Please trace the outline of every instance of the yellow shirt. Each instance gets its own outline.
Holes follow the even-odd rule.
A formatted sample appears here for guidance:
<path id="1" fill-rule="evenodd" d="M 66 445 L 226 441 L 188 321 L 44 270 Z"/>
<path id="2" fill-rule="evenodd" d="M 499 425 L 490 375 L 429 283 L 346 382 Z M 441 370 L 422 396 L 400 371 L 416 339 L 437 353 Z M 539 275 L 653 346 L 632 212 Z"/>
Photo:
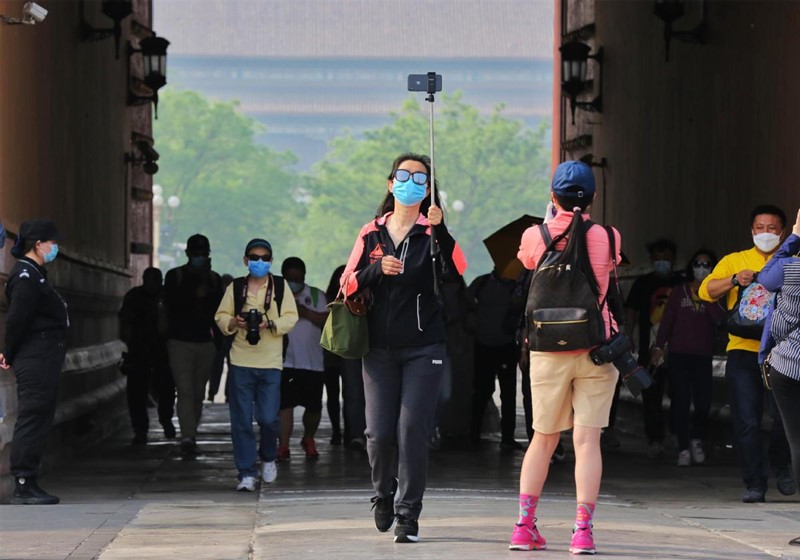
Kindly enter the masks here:
<path id="1" fill-rule="evenodd" d="M 743 270 L 749 269 L 757 272 L 761 270 L 772 256 L 763 257 L 754 247 L 747 250 L 729 254 L 722 258 L 711 273 L 703 281 L 698 292 L 700 298 L 706 301 L 715 301 L 708 292 L 708 283 L 713 280 L 724 279 L 730 280 L 736 274 Z M 727 346 L 727 351 L 736 350 L 743 350 L 757 353 L 760 348 L 760 341 L 729 335 L 729 342 Z M 737 301 L 739 288 L 735 287 L 727 293 L 727 309 L 731 310 Z"/>
<path id="2" fill-rule="evenodd" d="M 230 355 L 230 364 L 242 367 L 283 370 L 283 335 L 291 331 L 299 318 L 294 297 L 287 284 L 284 289 L 280 317 L 274 300 L 267 312 L 267 318 L 275 323 L 273 331 L 262 329 L 260 341 L 255 345 L 249 344 L 246 339 L 246 329 L 238 328 L 230 329 L 229 325 L 235 310 L 233 289 L 233 282 L 227 288 L 215 315 L 215 321 L 224 335 L 235 335 Z M 263 313 L 268 283 L 266 281 L 255 294 L 248 290 L 242 313 L 255 308 Z"/>

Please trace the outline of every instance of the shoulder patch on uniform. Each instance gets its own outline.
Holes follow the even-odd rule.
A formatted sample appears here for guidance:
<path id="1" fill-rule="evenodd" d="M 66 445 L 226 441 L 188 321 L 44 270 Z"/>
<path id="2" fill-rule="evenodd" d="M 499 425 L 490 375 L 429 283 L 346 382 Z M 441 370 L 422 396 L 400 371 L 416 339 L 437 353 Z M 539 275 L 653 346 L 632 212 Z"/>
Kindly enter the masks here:
<path id="1" fill-rule="evenodd" d="M 29 278 L 30 276 L 30 275 L 27 269 L 23 269 L 19 274 L 18 277 L 21 278 Z"/>

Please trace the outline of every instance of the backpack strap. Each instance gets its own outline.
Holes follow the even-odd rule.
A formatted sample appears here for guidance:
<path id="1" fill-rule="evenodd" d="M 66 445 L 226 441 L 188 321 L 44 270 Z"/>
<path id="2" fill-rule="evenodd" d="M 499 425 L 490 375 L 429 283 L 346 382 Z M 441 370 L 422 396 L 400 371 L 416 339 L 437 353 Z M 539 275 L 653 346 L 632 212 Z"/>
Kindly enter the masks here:
<path id="1" fill-rule="evenodd" d="M 539 269 L 541 265 L 550 253 L 556 250 L 557 244 L 567 237 L 567 233 L 568 229 L 563 232 L 554 238 L 553 239 L 550 233 L 547 224 L 543 223 L 538 225 L 539 230 L 545 249 L 542 256 L 537 264 L 536 269 Z M 595 223 L 590 220 L 584 220 L 584 229 L 587 233 Z"/>
<path id="2" fill-rule="evenodd" d="M 279 317 L 281 314 L 281 309 L 282 301 L 284 296 L 285 288 L 285 282 L 283 277 L 279 276 L 272 276 L 273 283 L 274 287 L 274 297 Z"/>
<path id="3" fill-rule="evenodd" d="M 281 307 L 285 289 L 285 283 L 283 277 L 270 275 L 268 282 L 272 281 L 273 290 L 267 289 L 267 293 L 264 305 L 264 312 L 269 309 L 274 289 L 274 297 L 279 317 L 281 314 Z M 234 315 L 237 316 L 242 312 L 247 295 L 247 277 L 239 277 L 234 279 L 233 284 L 234 306 Z"/>
<path id="4" fill-rule="evenodd" d="M 234 316 L 239 316 L 244 306 L 246 300 L 247 282 L 247 277 L 237 277 L 233 281 L 234 311 Z"/>
<path id="5" fill-rule="evenodd" d="M 610 298 L 612 302 L 617 302 L 617 305 L 609 304 L 609 311 L 614 318 L 619 328 L 624 324 L 624 315 L 618 305 L 623 299 L 620 287 L 616 260 L 617 256 L 616 242 L 613 228 L 608 225 L 603 226 L 607 233 L 609 240 L 610 253 L 613 270 L 610 278 L 609 285 L 604 302 L 604 305 Z"/>

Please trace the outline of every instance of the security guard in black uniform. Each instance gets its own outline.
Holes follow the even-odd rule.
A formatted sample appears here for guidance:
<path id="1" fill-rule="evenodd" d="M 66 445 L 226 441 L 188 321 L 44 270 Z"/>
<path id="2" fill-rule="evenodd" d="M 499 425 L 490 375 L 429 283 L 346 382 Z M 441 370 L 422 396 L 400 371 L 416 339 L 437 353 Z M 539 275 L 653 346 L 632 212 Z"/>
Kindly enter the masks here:
<path id="1" fill-rule="evenodd" d="M 32 220 L 21 225 L 18 239 L 10 253 L 19 260 L 11 271 L 6 288 L 8 307 L 5 335 L 5 350 L 0 355 L 0 365 L 4 370 L 12 366 L 16 377 L 18 400 L 18 413 L 14 431 L 9 465 L 16 482 L 11 504 L 57 504 L 60 498 L 48 494 L 37 485 L 36 477 L 43 451 L 54 417 L 61 374 L 66 352 L 65 332 L 69 324 L 67 305 L 49 282 L 44 265 L 53 261 L 59 252 L 56 240 L 60 237 L 52 221 Z"/>

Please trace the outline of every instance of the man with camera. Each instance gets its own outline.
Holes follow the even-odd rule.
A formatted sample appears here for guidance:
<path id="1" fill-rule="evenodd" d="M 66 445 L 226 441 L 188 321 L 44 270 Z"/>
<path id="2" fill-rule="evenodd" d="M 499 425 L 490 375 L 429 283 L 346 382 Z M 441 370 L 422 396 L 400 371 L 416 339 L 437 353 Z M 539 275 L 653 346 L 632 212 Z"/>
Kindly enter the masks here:
<path id="1" fill-rule="evenodd" d="M 761 333 L 737 333 L 734 317 L 740 308 L 753 319 L 765 318 L 772 295 L 757 283 L 757 275 L 779 247 L 786 221 L 785 213 L 774 205 L 757 206 L 751 213 L 750 220 L 754 248 L 725 255 L 700 285 L 698 293 L 701 299 L 713 302 L 725 296 L 730 317 L 728 321 L 729 338 L 725 376 L 730 390 L 730 404 L 736 449 L 745 489 L 741 498 L 744 503 L 764 502 L 767 488 L 768 464 L 764 457 L 761 439 L 761 425 L 764 401 L 764 389 L 757 359 L 760 346 Z M 770 436 L 769 462 L 777 474 L 777 488 L 784 495 L 795 494 L 796 484 L 792 473 L 789 447 L 772 393 L 767 393 L 767 401 L 769 410 L 774 419 Z M 740 306 L 739 292 L 748 291 L 747 305 Z"/>
<path id="2" fill-rule="evenodd" d="M 228 286 L 215 316 L 216 322 L 223 334 L 234 337 L 230 353 L 228 374 L 231 429 L 235 464 L 238 471 L 237 491 L 254 491 L 258 474 L 258 457 L 262 459 L 261 478 L 266 483 L 274 482 L 278 473 L 276 467 L 281 378 L 283 363 L 284 336 L 295 326 L 298 316 L 294 298 L 283 278 L 270 274 L 273 256 L 272 247 L 268 241 L 257 238 L 247 242 L 243 262 L 249 271 L 248 276 L 237 278 Z M 261 429 L 258 447 L 252 425 L 254 417 Z"/>
<path id="3" fill-rule="evenodd" d="M 213 341 L 214 315 L 222 295 L 222 284 L 220 276 L 211 269 L 210 243 L 207 237 L 198 233 L 189 237 L 186 246 L 187 263 L 168 272 L 165 279 L 164 303 L 167 314 L 167 345 L 170 366 L 177 391 L 177 409 L 181 435 L 181 452 L 185 458 L 194 457 L 198 452 L 196 441 L 197 429 L 200 422 L 205 388 L 214 366 L 216 347 Z"/>

